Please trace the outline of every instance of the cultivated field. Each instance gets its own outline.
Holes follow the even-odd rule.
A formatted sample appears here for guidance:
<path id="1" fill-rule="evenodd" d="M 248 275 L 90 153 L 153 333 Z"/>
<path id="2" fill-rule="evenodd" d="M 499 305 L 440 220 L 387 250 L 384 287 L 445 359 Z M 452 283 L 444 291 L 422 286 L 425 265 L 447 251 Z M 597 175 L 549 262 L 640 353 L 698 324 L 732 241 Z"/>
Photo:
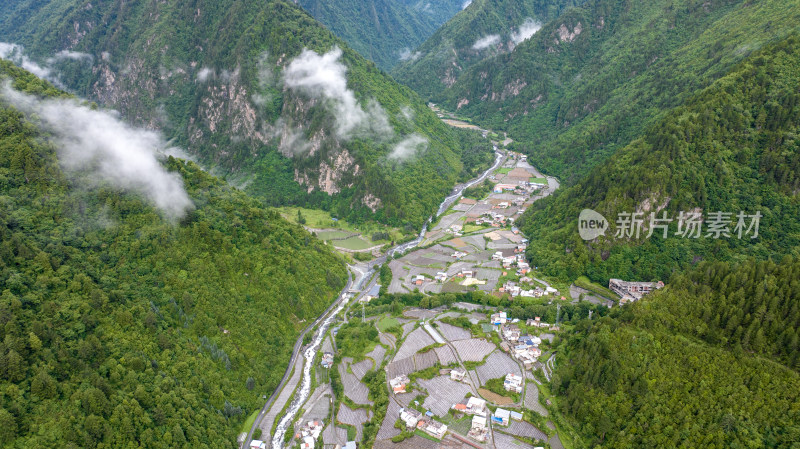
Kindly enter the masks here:
<path id="1" fill-rule="evenodd" d="M 405 340 L 397 352 L 395 359 L 402 359 L 411 356 L 424 347 L 434 344 L 434 340 L 430 336 L 423 328 L 418 328 L 409 333 Z"/>
<path id="2" fill-rule="evenodd" d="M 450 365 L 452 363 L 456 363 L 458 362 L 452 349 L 448 346 L 445 346 L 434 349 L 439 359 L 440 363 L 444 366 Z"/>
<path id="3" fill-rule="evenodd" d="M 445 323 L 437 321 L 438 329 L 439 333 L 446 339 L 450 341 L 463 340 L 471 338 L 471 332 L 462 328 L 458 327 Z"/>
<path id="4" fill-rule="evenodd" d="M 347 363 L 343 361 L 338 367 L 341 379 L 344 389 L 344 394 L 355 403 L 358 404 L 371 405 L 372 403 L 368 398 L 368 389 L 354 374 L 348 373 L 346 369 Z"/>
<path id="5" fill-rule="evenodd" d="M 436 351 L 431 350 L 421 354 L 415 354 L 414 357 L 416 370 L 419 371 L 434 366 L 439 360 Z"/>
<path id="6" fill-rule="evenodd" d="M 423 405 L 437 416 L 444 416 L 453 404 L 458 402 L 465 397 L 470 390 L 469 386 L 462 383 L 450 380 L 449 376 L 437 376 L 430 380 L 419 379 L 418 382 L 429 394 Z"/>
<path id="7" fill-rule="evenodd" d="M 490 379 L 505 377 L 508 373 L 513 373 L 518 375 L 522 374 L 520 367 L 510 356 L 498 350 L 496 350 L 488 357 L 486 363 L 476 368 L 482 386 Z"/>
<path id="8" fill-rule="evenodd" d="M 366 410 L 360 409 L 353 410 L 342 403 L 340 406 L 337 416 L 337 420 L 342 423 L 352 425 L 356 428 L 356 441 L 360 441 L 362 437 L 362 423 L 367 422 L 370 416 Z"/>
<path id="9" fill-rule="evenodd" d="M 481 361 L 497 347 L 494 344 L 483 339 L 476 339 L 472 339 L 455 341 L 452 344 L 457 351 L 460 358 L 464 361 L 472 361 L 477 362 Z"/>

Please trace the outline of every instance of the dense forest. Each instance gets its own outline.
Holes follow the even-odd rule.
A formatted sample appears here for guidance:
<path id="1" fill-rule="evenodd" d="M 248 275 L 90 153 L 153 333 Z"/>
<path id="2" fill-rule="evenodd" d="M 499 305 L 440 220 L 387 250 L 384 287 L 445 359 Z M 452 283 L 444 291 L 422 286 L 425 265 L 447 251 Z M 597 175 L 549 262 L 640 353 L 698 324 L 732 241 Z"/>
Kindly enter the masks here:
<path id="1" fill-rule="evenodd" d="M 363 56 L 373 61 L 381 68 L 387 71 L 400 62 L 412 58 L 412 50 L 421 44 L 443 24 L 461 9 L 463 0 L 443 0 L 435 2 L 408 2 L 389 0 L 354 0 L 331 2 L 316 0 L 301 0 L 298 4 Z"/>
<path id="2" fill-rule="evenodd" d="M 164 162 L 171 172 L 179 174 L 195 208 L 178 222 L 168 220 L 143 197 L 87 178 L 79 172 L 63 172 L 48 133 L 39 129 L 36 117 L 27 117 L 0 98 L 0 354 L 0 447 L 66 447 L 234 448 L 237 430 L 248 414 L 260 407 L 282 376 L 298 331 L 325 309 L 344 286 L 347 273 L 341 259 L 297 225 L 291 225 L 274 212 L 189 163 L 171 157 Z M 66 95 L 6 61 L 0 60 L 1 82 L 13 79 L 12 88 L 42 97 Z"/>
<path id="3" fill-rule="evenodd" d="M 531 34 L 540 26 L 557 17 L 569 7 L 583 2 L 579 0 L 475 0 L 441 27 L 411 54 L 411 58 L 392 69 L 391 73 L 398 80 L 410 86 L 424 97 L 439 101 L 445 99 L 444 92 L 464 73 L 472 66 L 484 61 L 491 61 L 494 56 L 513 50 L 522 38 Z M 487 39 L 484 45 L 475 45 L 482 39 Z"/>
<path id="4" fill-rule="evenodd" d="M 580 323 L 560 359 L 552 387 L 562 395 L 559 406 L 577 425 L 587 444 L 593 447 L 632 448 L 636 447 L 773 448 L 795 448 L 800 440 L 800 349 L 797 332 L 800 323 L 800 260 L 787 257 L 779 263 L 749 260 L 736 265 L 725 263 L 704 263 L 688 274 L 675 276 L 666 288 L 630 306 L 615 310 L 612 316 Z"/>
<path id="5" fill-rule="evenodd" d="M 99 3 L 86 0 L 13 0 L 0 18 L 0 40 L 22 44 L 35 60 L 51 62 L 62 83 L 83 96 L 120 111 L 129 122 L 159 129 L 216 173 L 269 203 L 324 208 L 355 222 L 369 217 L 392 224 L 420 226 L 455 183 L 463 167 L 459 140 L 410 88 L 402 87 L 293 3 L 285 0 L 255 1 L 148 2 L 133 4 L 119 0 Z M 334 56 L 339 48 L 339 58 L 317 59 L 303 49 Z M 294 61 L 299 61 L 299 74 L 285 75 Z M 305 73 L 309 88 L 292 87 Z M 53 57 L 65 50 L 73 57 Z M 361 127 L 341 131 L 342 124 Z M 316 78 L 314 70 L 325 71 Z"/>
<path id="6" fill-rule="evenodd" d="M 431 98 L 489 128 L 507 131 L 516 140 L 515 149 L 529 153 L 538 168 L 570 185 L 582 179 L 586 174 L 659 120 L 669 110 L 680 105 L 727 72 L 737 63 L 753 52 L 799 28 L 800 10 L 792 1 L 770 0 L 754 3 L 741 0 L 661 0 L 646 2 L 633 2 L 621 0 L 590 0 L 566 10 L 541 28 L 534 36 L 514 49 L 480 61 L 446 84 L 439 78 L 408 75 L 425 86 L 410 85 Z"/>
<path id="7" fill-rule="evenodd" d="M 798 255 L 800 244 L 800 207 L 797 194 L 800 188 L 800 154 L 796 137 L 800 123 L 799 95 L 795 81 L 800 77 L 800 38 L 794 35 L 756 52 L 726 75 L 648 128 L 645 133 L 591 172 L 586 179 L 546 200 L 538 202 L 522 217 L 521 228 L 531 237 L 527 256 L 549 274 L 574 278 L 584 273 L 603 284 L 611 277 L 648 280 L 667 280 L 675 270 L 685 268 L 703 259 L 726 260 L 754 257 L 762 259 L 788 254 Z M 730 213 L 727 237 L 709 235 L 706 221 L 698 238 L 676 235 L 680 213 L 698 210 L 707 222 L 716 211 Z M 578 216 L 582 208 L 591 208 L 603 214 L 610 222 L 611 228 L 606 235 L 590 242 L 581 241 L 578 231 Z M 640 236 L 617 235 L 617 219 L 621 212 L 641 212 L 644 220 Z M 750 215 L 761 214 L 757 236 L 736 232 L 740 210 Z M 649 239 L 650 213 L 671 218 L 666 239 L 659 228 Z"/>

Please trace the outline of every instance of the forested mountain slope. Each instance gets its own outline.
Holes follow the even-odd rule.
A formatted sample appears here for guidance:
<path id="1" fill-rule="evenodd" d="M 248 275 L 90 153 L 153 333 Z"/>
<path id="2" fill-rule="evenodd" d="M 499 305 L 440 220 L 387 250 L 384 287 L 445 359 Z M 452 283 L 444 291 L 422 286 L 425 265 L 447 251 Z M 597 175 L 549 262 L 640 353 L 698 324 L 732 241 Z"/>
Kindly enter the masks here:
<path id="1" fill-rule="evenodd" d="M 800 349 L 797 330 L 800 325 L 800 261 L 788 257 L 779 263 L 747 261 L 738 265 L 723 263 L 704 263 L 686 275 L 675 276 L 666 288 L 599 320 L 583 322 L 569 342 L 553 381 L 555 389 L 561 393 L 560 408 L 574 420 L 587 445 L 594 447 L 634 448 L 639 447 L 688 447 L 723 448 L 742 447 L 793 448 L 800 442 Z"/>
<path id="2" fill-rule="evenodd" d="M 63 84 L 120 112 L 131 122 L 165 130 L 169 137 L 218 173 L 239 182 L 271 204 L 293 203 L 326 208 L 351 219 L 376 218 L 387 222 L 420 224 L 436 207 L 462 170 L 460 142 L 409 88 L 402 87 L 348 47 L 296 5 L 285 0 L 255 1 L 142 2 L 71 0 L 16 0 L 0 24 L 0 39 L 22 44 L 42 62 L 51 58 Z"/>
<path id="3" fill-rule="evenodd" d="M 517 148 L 530 154 L 539 168 L 560 178 L 568 184 L 576 182 L 593 167 L 627 144 L 670 109 L 680 105 L 695 93 L 729 71 L 731 67 L 755 50 L 798 29 L 800 10 L 796 2 L 784 0 L 753 2 L 741 0 L 660 0 L 645 2 L 618 0 L 592 0 L 568 10 L 514 50 L 480 62 L 446 85 L 440 82 L 420 90 L 461 114 L 489 127 L 507 130 L 518 142 Z"/>
<path id="4" fill-rule="evenodd" d="M 793 35 L 752 54 L 729 73 L 649 127 L 642 135 L 592 171 L 584 180 L 531 207 L 522 218 L 521 227 L 531 238 L 527 256 L 542 269 L 556 275 L 574 277 L 585 273 L 604 284 L 611 277 L 648 280 L 655 279 L 667 280 L 676 269 L 685 268 L 701 259 L 723 260 L 753 257 L 764 259 L 784 254 L 800 255 L 800 154 L 797 137 L 800 124 L 800 93 L 796 87 L 800 75 L 800 37 Z M 602 236 L 588 242 L 581 239 L 578 230 L 578 215 L 583 208 L 594 209 L 610 221 L 610 229 Z M 696 212 L 703 221 L 701 231 L 677 235 L 680 213 Z M 632 230 L 630 226 L 617 226 L 617 219 L 624 213 L 642 213 L 641 233 L 617 234 L 622 229 Z M 716 211 L 731 214 L 718 221 L 729 235 L 710 233 Z M 669 217 L 667 238 L 663 238 L 663 229 L 651 225 L 650 213 L 656 218 Z M 744 227 L 737 230 L 739 212 L 745 212 Z M 756 213 L 762 216 L 757 227 L 751 227 Z M 656 232 L 647 238 L 650 228 Z"/>
<path id="5" fill-rule="evenodd" d="M 462 11 L 457 14 L 410 54 L 409 60 L 395 67 L 391 72 L 395 78 L 408 85 L 423 96 L 438 101 L 444 99 L 443 92 L 454 84 L 459 77 L 473 65 L 511 50 L 535 33 L 541 25 L 557 17 L 569 6 L 580 4 L 582 0 L 474 0 Z"/>
<path id="6" fill-rule="evenodd" d="M 308 233 L 191 164 L 170 158 L 165 165 L 174 174 L 179 174 L 194 209 L 177 221 L 168 219 L 145 198 L 102 181 L 85 170 L 61 170 L 70 163 L 40 124 L 11 105 L 5 92 L 0 97 L 0 377 L 0 447 L 64 447 L 235 448 L 237 430 L 248 414 L 263 405 L 262 394 L 269 394 L 281 378 L 299 330 L 324 310 L 345 284 L 347 273 L 341 260 Z M 10 76 L 13 88 L 41 97 L 64 96 L 58 90 L 0 59 L 0 83 L 5 86 Z M 99 140 L 104 130 L 94 130 Z"/>
<path id="7" fill-rule="evenodd" d="M 378 66 L 387 71 L 400 62 L 411 57 L 411 51 L 421 44 L 429 37 L 444 23 L 461 9 L 462 0 L 445 0 L 434 2 L 423 1 L 416 3 L 391 0 L 342 0 L 334 2 L 319 0 L 299 0 L 298 4 L 337 35 L 363 56 L 375 62 Z"/>

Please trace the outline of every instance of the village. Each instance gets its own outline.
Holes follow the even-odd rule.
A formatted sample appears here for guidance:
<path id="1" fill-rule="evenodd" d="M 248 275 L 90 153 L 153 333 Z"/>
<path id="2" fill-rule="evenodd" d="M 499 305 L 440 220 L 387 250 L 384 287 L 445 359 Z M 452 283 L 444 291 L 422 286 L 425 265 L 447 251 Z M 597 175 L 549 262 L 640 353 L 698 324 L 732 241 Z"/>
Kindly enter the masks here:
<path id="1" fill-rule="evenodd" d="M 312 390 L 286 438 L 284 447 L 346 449 L 360 447 L 369 426 L 374 447 L 390 449 L 456 447 L 484 449 L 564 448 L 548 388 L 556 361 L 553 343 L 563 330 L 558 313 L 550 324 L 542 316 L 514 317 L 499 307 L 462 301 L 429 309 L 413 307 L 387 311 L 386 306 L 372 305 L 381 295 L 376 275 L 363 291 L 352 291 L 354 301 L 337 318 L 336 325 L 326 332 L 312 370 Z M 572 305 L 584 301 L 606 308 L 631 302 L 664 285 L 660 282 L 635 282 L 611 279 L 607 288 L 583 284 L 557 288 L 536 276 L 536 268 L 524 258 L 528 241 L 514 223 L 527 208 L 559 186 L 555 179 L 543 177 L 521 154 L 502 149 L 502 164 L 488 176 L 485 185 L 474 187 L 477 193 L 456 202 L 435 221 L 416 248 L 387 262 L 393 276 L 385 291 L 391 294 L 466 294 L 474 290 L 495 298 L 539 304 L 560 310 L 569 295 Z M 358 356 L 343 356 L 337 331 L 352 323 L 374 329 L 377 338 Z M 377 410 L 373 380 L 378 372 L 382 373 L 389 404 Z M 272 435 L 281 410 L 274 407 L 261 425 L 264 434 Z M 249 446 L 253 449 L 269 449 L 269 442 L 255 438 Z M 287 389 L 280 393 L 286 407 L 293 393 Z M 293 379 L 302 369 L 302 360 L 293 368 Z"/>
<path id="2" fill-rule="evenodd" d="M 438 221 L 427 233 L 419 249 L 390 262 L 394 280 L 387 290 L 391 293 L 400 293 L 418 291 L 429 294 L 466 291 L 476 289 L 486 292 L 507 292 L 513 296 L 540 297 L 549 292 L 547 286 L 530 277 L 531 268 L 525 260 L 526 240 L 514 223 L 534 201 L 548 195 L 559 184 L 553 179 L 544 177 L 527 162 L 526 156 L 512 151 L 505 151 L 504 162 L 486 181 L 487 195 L 484 199 L 462 198 L 440 217 Z"/>

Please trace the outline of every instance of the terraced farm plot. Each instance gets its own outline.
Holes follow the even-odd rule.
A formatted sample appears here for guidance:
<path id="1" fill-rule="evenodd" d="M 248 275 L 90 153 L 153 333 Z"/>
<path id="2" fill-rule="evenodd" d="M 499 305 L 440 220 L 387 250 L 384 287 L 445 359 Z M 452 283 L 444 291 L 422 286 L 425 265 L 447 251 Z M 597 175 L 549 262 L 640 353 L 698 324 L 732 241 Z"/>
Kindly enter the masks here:
<path id="1" fill-rule="evenodd" d="M 549 412 L 538 400 L 539 395 L 539 391 L 535 383 L 531 382 L 526 383 L 526 388 L 524 402 L 524 407 L 539 413 L 544 416 L 548 416 Z"/>
<path id="2" fill-rule="evenodd" d="M 484 339 L 474 339 L 454 341 L 452 344 L 455 348 L 460 358 L 464 361 L 471 361 L 478 362 L 483 360 L 489 354 L 496 349 L 496 346 L 492 343 Z"/>
<path id="3" fill-rule="evenodd" d="M 423 328 L 417 328 L 409 333 L 405 340 L 397 352 L 395 359 L 402 359 L 411 356 L 424 347 L 434 344 L 434 340 L 430 336 Z"/>
<path id="4" fill-rule="evenodd" d="M 511 436 L 500 432 L 494 432 L 494 441 L 496 449 L 533 449 L 534 446 L 531 445 L 518 440 Z"/>
<path id="5" fill-rule="evenodd" d="M 373 367 L 373 360 L 368 358 L 359 362 L 355 364 L 351 365 L 351 370 L 356 377 L 360 380 L 363 378 L 367 371 L 371 370 Z M 380 347 L 379 345 L 375 347 Z"/>
<path id="6" fill-rule="evenodd" d="M 365 240 L 359 236 L 355 236 L 342 240 L 331 240 L 330 243 L 337 247 L 356 251 L 363 250 L 376 246 L 374 244 Z"/>
<path id="7" fill-rule="evenodd" d="M 410 357 L 400 359 L 395 358 L 391 363 L 387 364 L 387 378 L 391 379 L 401 375 L 407 375 L 415 371 L 415 367 L 413 357 L 409 356 Z"/>
<path id="8" fill-rule="evenodd" d="M 476 304 L 464 302 L 457 302 L 452 304 L 452 306 L 472 312 L 479 310 L 483 307 L 483 306 Z"/>
<path id="9" fill-rule="evenodd" d="M 437 321 L 438 328 L 437 328 L 439 332 L 446 340 L 450 341 L 463 340 L 471 338 L 471 332 L 467 330 L 460 327 L 455 326 Z"/>
<path id="10" fill-rule="evenodd" d="M 416 370 L 419 371 L 434 366 L 439 360 L 435 350 L 431 350 L 421 354 L 416 354 L 414 355 Z"/>
<path id="11" fill-rule="evenodd" d="M 347 430 L 337 427 L 336 427 L 330 422 L 327 427 L 323 431 L 322 437 L 324 445 L 329 446 L 327 445 L 333 446 L 337 444 L 344 445 L 347 441 Z"/>
<path id="12" fill-rule="evenodd" d="M 438 315 L 438 319 L 449 318 L 456 318 L 462 315 L 461 312 L 453 311 L 449 311 L 442 314 Z"/>
<path id="13" fill-rule="evenodd" d="M 430 380 L 418 379 L 419 384 L 427 391 L 429 396 L 425 400 L 423 406 L 438 416 L 443 416 L 447 414 L 451 406 L 463 399 L 470 390 L 468 386 L 462 383 L 453 381 L 447 376 L 437 376 Z"/>
<path id="14" fill-rule="evenodd" d="M 555 434 L 549 441 L 549 442 L 551 449 L 565 449 L 558 435 L 559 434 Z"/>
<path id="15" fill-rule="evenodd" d="M 510 397 L 502 396 L 486 389 L 480 388 L 478 391 L 481 396 L 487 400 L 501 406 L 508 406 L 513 405 L 513 401 Z"/>
<path id="16" fill-rule="evenodd" d="M 447 366 L 453 363 L 457 363 L 458 362 L 452 349 L 448 346 L 445 346 L 434 349 L 438 357 L 440 362 L 443 366 Z"/>
<path id="17" fill-rule="evenodd" d="M 390 399 L 385 417 L 377 434 L 376 440 L 387 440 L 401 433 L 399 429 L 394 428 L 394 424 L 399 417 L 400 409 L 401 407 L 394 401 Z M 326 440 L 325 444 L 328 444 Z"/>
<path id="18" fill-rule="evenodd" d="M 545 433 L 528 422 L 522 421 L 511 420 L 509 427 L 506 429 L 501 428 L 502 431 L 517 436 L 538 440 L 547 441 L 548 437 Z"/>
<path id="19" fill-rule="evenodd" d="M 381 333 L 379 337 L 380 342 L 390 347 L 390 348 L 394 348 L 396 345 L 396 338 L 393 334 Z"/>
<path id="20" fill-rule="evenodd" d="M 352 410 L 343 403 L 342 403 L 337 414 L 337 420 L 342 423 L 352 425 L 356 428 L 356 440 L 360 441 L 362 437 L 362 424 L 370 419 L 367 411 L 363 409 Z"/>
<path id="21" fill-rule="evenodd" d="M 381 345 L 376 345 L 376 347 L 370 352 L 366 354 L 367 357 L 373 360 L 376 366 L 380 366 L 386 353 L 386 349 Z"/>
<path id="22" fill-rule="evenodd" d="M 342 363 L 338 367 L 344 390 L 345 395 L 351 399 L 355 404 L 371 405 L 372 403 L 368 398 L 369 390 L 355 375 L 347 372 L 346 368 L 346 363 Z"/>
<path id="23" fill-rule="evenodd" d="M 343 239 L 360 235 L 357 233 L 346 231 L 331 230 L 327 231 L 317 231 L 317 237 L 321 240 Z"/>
<path id="24" fill-rule="evenodd" d="M 403 337 L 407 336 L 414 328 L 416 324 L 415 322 L 409 322 L 402 325 L 403 333 Z"/>
<path id="25" fill-rule="evenodd" d="M 396 318 L 389 316 L 385 316 L 380 319 L 376 324 L 378 328 L 381 332 L 385 332 L 388 329 L 395 326 L 399 326 L 401 323 Z"/>
<path id="26" fill-rule="evenodd" d="M 490 379 L 505 377 L 508 373 L 513 373 L 521 376 L 522 374 L 520 367 L 510 356 L 498 350 L 496 350 L 488 357 L 485 364 L 478 366 L 476 370 L 480 378 L 481 384 L 482 386 Z"/>
<path id="27" fill-rule="evenodd" d="M 417 319 L 426 320 L 435 317 L 439 312 L 433 310 L 414 308 L 406 311 L 404 313 L 405 316 L 412 317 Z"/>
<path id="28" fill-rule="evenodd" d="M 330 336 L 327 336 L 323 341 L 322 348 L 321 348 L 323 352 L 333 352 L 333 347 Z"/>

